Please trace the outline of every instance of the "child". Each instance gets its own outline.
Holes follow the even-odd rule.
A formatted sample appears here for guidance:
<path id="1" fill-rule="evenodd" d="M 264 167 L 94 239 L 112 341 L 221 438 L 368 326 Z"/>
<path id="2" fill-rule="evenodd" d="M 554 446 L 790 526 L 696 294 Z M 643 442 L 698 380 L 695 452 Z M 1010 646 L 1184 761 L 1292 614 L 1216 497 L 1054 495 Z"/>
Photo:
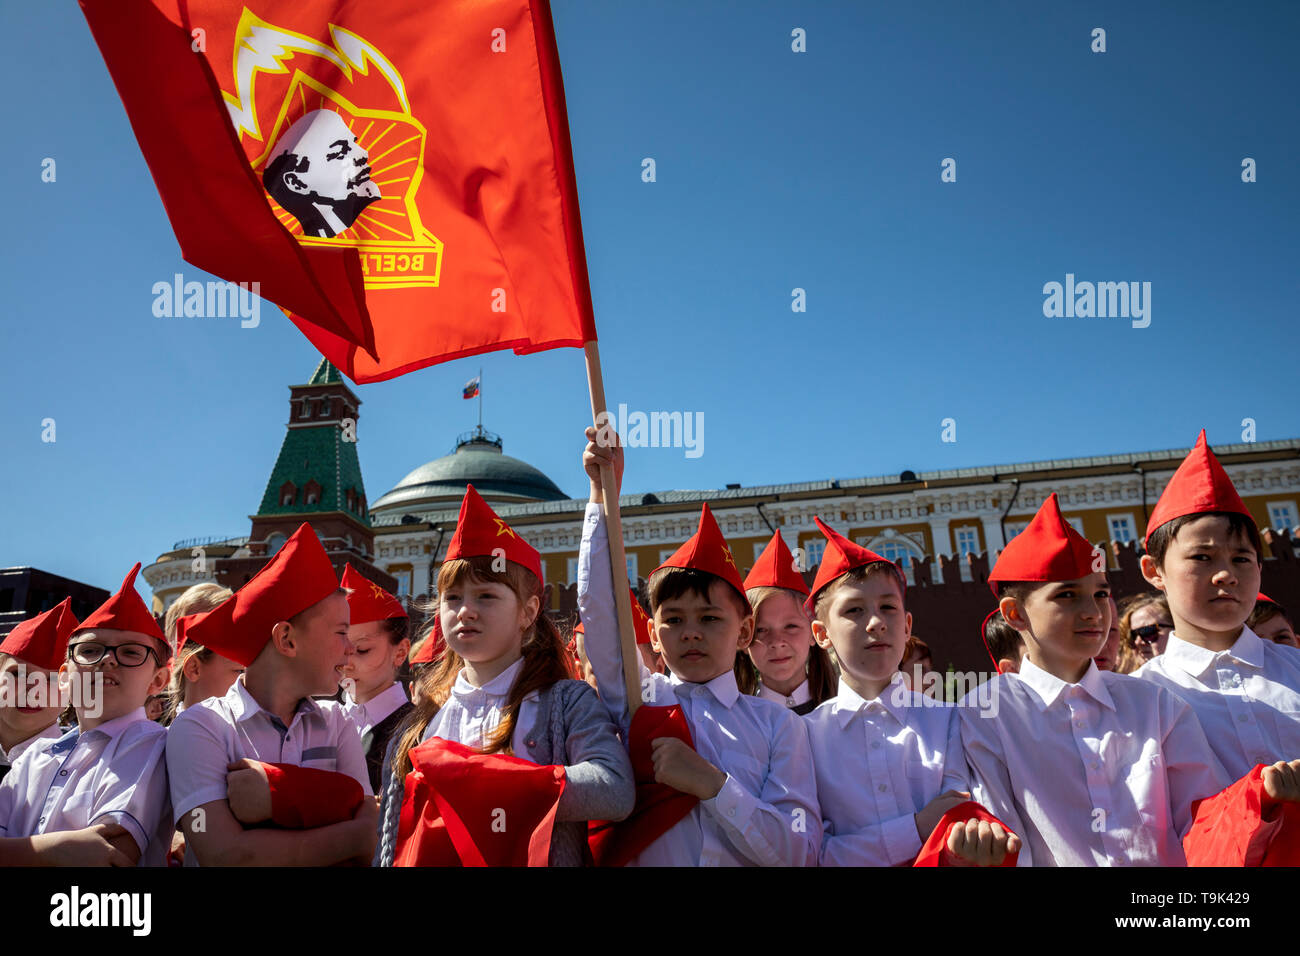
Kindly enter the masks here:
<path id="1" fill-rule="evenodd" d="M 379 790 L 383 760 L 391 736 L 413 708 L 397 675 L 409 652 L 411 642 L 407 636 L 408 614 L 396 597 L 355 571 L 349 563 L 345 567 L 342 579 L 343 588 L 349 589 L 348 600 L 350 611 L 349 639 L 355 650 L 344 673 L 352 680 L 355 690 L 354 721 L 360 729 L 371 785 L 375 792 Z"/>
<path id="2" fill-rule="evenodd" d="M 1247 622 L 1247 626 L 1263 640 L 1271 640 L 1277 644 L 1300 647 L 1292 620 L 1282 605 L 1260 592 L 1255 605 Z"/>
<path id="3" fill-rule="evenodd" d="M 998 674 L 1017 673 L 1025 652 L 1025 646 L 1019 631 L 1007 624 L 999 609 L 995 608 L 984 620 L 981 629 L 981 637 Z"/>
<path id="4" fill-rule="evenodd" d="M 1005 621 L 1020 633 L 1026 649 L 1017 674 L 1002 674 L 991 681 L 997 702 L 996 717 L 985 719 L 968 707 L 959 708 L 962 738 L 976 798 L 1025 838 L 1020 865 L 1185 865 L 1182 837 L 1191 828 L 1193 801 L 1217 794 L 1229 781 L 1189 706 L 1164 690 L 1122 675 L 1099 671 L 1092 660 L 1106 640 L 1111 612 L 1103 556 L 1063 519 L 1054 493 L 1047 498 L 1027 528 L 1005 547 L 988 579 Z"/>
<path id="5" fill-rule="evenodd" d="M 210 582 L 190 586 L 168 609 L 163 622 L 166 635 L 176 651 L 163 723 L 169 724 L 186 708 L 208 698 L 225 696 L 234 681 L 244 670 L 243 666 L 204 647 L 188 636 L 188 626 L 202 614 L 212 610 L 232 596 L 231 590 Z"/>
<path id="6" fill-rule="evenodd" d="M 1166 595 L 1174 626 L 1163 654 L 1146 663 L 1135 675 L 1169 690 L 1193 708 L 1218 756 L 1234 780 L 1250 772 L 1255 765 L 1300 759 L 1300 655 L 1290 648 L 1260 639 L 1245 623 L 1259 594 L 1261 541 L 1254 520 L 1200 432 L 1196 445 L 1168 483 L 1151 514 L 1141 567 L 1147 581 Z"/>
<path id="7" fill-rule="evenodd" d="M 928 696 L 938 699 L 943 682 L 934 678 L 926 679 L 926 675 L 934 673 L 932 652 L 927 642 L 912 634 L 908 638 L 903 658 L 899 668 L 909 689 L 919 689 Z"/>
<path id="8" fill-rule="evenodd" d="M 744 581 L 745 592 L 754 613 L 754 636 L 748 647 L 736 657 L 737 683 L 742 693 L 758 696 L 786 706 L 802 717 L 835 694 L 836 673 L 828 653 L 813 641 L 810 621 L 803 605 L 809 589 L 795 568 L 793 556 L 777 531 Z"/>
<path id="9" fill-rule="evenodd" d="M 0 701 L 0 782 L 10 772 L 13 763 L 26 750 L 41 740 L 59 738 L 63 732 L 56 723 L 62 706 L 56 682 L 58 670 L 65 658 L 68 639 L 79 623 L 72 611 L 70 598 L 66 598 L 59 605 L 17 625 L 0 644 L 0 678 L 4 694 Z"/>
<path id="10" fill-rule="evenodd" d="M 894 563 L 838 534 L 818 518 L 816 522 L 828 541 L 808 602 L 814 635 L 821 648 L 833 647 L 841 668 L 837 694 L 807 717 L 825 830 L 819 862 L 825 866 L 895 866 L 911 864 L 944 815 L 968 800 L 956 710 L 908 688 L 899 666 L 911 633 L 911 616 L 904 607 L 905 579 Z M 1019 849 L 1019 839 L 1000 825 L 982 822 L 977 832 L 995 849 L 989 862 L 996 864 Z M 968 842 L 956 839 L 948 846 L 958 863 L 975 863 L 976 856 Z"/>
<path id="11" fill-rule="evenodd" d="M 596 444 L 596 429 L 589 428 L 583 462 L 592 483 L 578 565 L 579 608 L 586 631 L 586 647 L 605 706 L 617 721 L 637 765 L 641 792 L 636 819 L 614 836 L 622 848 L 610 861 L 653 866 L 816 865 L 821 830 L 811 756 L 803 720 L 782 705 L 739 693 L 734 672 L 735 656 L 752 638 L 753 618 L 734 559 L 706 504 L 696 533 L 649 576 L 648 589 L 654 628 L 653 646 L 663 657 L 670 676 L 651 673 L 638 661 L 645 702 L 656 706 L 641 708 L 634 721 L 625 686 L 601 496 L 600 462 L 621 468 L 621 450 Z M 646 721 L 671 714 L 683 721 L 677 734 L 641 733 Z M 675 810 L 661 815 L 644 798 L 657 783 Z"/>
<path id="12" fill-rule="evenodd" d="M 70 840 L 97 839 L 87 832 L 100 823 L 114 824 L 122 830 L 107 838 L 117 852 L 99 858 L 100 864 L 162 866 L 170 848 L 171 828 L 164 757 L 166 729 L 144 717 L 145 700 L 167 684 L 170 649 L 159 626 L 134 588 L 141 564 L 135 564 L 119 590 L 72 631 L 60 671 L 62 688 L 71 690 L 78 726 L 55 741 L 44 740 L 24 752 L 0 787 L 0 836 L 11 839 L 73 831 Z"/>
<path id="13" fill-rule="evenodd" d="M 631 810 L 633 799 L 632 769 L 605 711 L 589 686 L 572 678 L 569 655 L 553 621 L 543 613 L 541 555 L 501 520 L 470 484 L 462 502 L 457 527 L 438 575 L 439 615 L 446 648 L 422 699 L 398 739 L 386 768 L 379 866 L 470 863 L 475 859 L 570 867 L 588 862 L 587 821 L 594 818 L 620 819 Z M 424 780 L 433 781 L 438 797 L 456 811 L 463 837 L 452 846 L 439 847 L 446 809 L 418 801 Z M 437 772 L 446 766 L 455 778 L 438 785 Z M 460 802 L 466 775 L 473 784 Z"/>
<path id="14" fill-rule="evenodd" d="M 1115 671 L 1117 667 L 1117 657 L 1120 645 L 1119 613 L 1117 604 L 1113 595 L 1109 598 L 1110 612 L 1110 624 L 1106 640 L 1101 649 L 1093 659 L 1099 670 Z"/>
<path id="15" fill-rule="evenodd" d="M 175 819 L 186 836 L 185 865 L 329 865 L 350 861 L 368 861 L 374 849 L 377 814 L 357 728 L 340 705 L 310 699 L 335 690 L 353 649 L 348 640 L 349 608 L 329 558 L 312 528 L 303 523 L 258 573 L 227 601 L 188 625 L 186 635 L 246 668 L 224 697 L 205 700 L 179 713 L 168 734 L 167 757 Z M 358 782 L 365 797 L 350 820 L 297 830 L 243 827 L 228 805 L 228 768 L 248 774 L 251 761 L 276 762 L 343 774 Z"/>
<path id="16" fill-rule="evenodd" d="M 1127 598 L 1119 608 L 1120 616 L 1120 650 L 1116 669 L 1118 673 L 1131 674 L 1148 661 L 1164 652 L 1169 635 L 1174 629 L 1165 595 L 1157 591 L 1145 591 Z"/>

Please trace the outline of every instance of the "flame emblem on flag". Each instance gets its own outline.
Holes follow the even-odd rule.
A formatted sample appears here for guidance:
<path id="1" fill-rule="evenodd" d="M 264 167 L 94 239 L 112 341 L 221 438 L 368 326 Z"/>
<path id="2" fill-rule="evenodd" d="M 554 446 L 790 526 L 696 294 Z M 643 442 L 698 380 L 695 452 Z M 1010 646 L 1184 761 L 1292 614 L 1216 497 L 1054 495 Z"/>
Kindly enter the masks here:
<path id="1" fill-rule="evenodd" d="M 366 289 L 438 286 L 444 244 L 422 225 L 415 198 L 423 171 L 426 128 L 412 113 L 402 75 L 382 53 L 359 35 L 330 23 L 328 43 L 267 23 L 244 7 L 234 38 L 234 92 L 221 91 L 253 172 L 259 176 L 276 217 L 302 244 L 349 245 L 359 249 Z"/>

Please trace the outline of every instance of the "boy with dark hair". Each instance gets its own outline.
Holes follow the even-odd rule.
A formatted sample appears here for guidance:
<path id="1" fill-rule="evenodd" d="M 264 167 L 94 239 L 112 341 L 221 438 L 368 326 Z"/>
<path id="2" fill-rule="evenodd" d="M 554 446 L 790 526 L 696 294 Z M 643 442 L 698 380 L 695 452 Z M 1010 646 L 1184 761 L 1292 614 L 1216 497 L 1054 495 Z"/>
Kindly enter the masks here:
<path id="1" fill-rule="evenodd" d="M 752 639 L 753 617 L 732 555 L 706 503 L 697 532 L 649 576 L 654 649 L 662 654 L 669 674 L 652 674 L 637 655 L 645 705 L 632 718 L 626 697 L 601 494 L 600 463 L 608 463 L 621 481 L 622 450 L 596 444 L 595 429 L 588 429 L 584 466 L 592 482 L 579 559 L 579 607 L 585 633 L 585 644 L 601 697 L 629 747 L 638 781 L 638 806 L 630 822 L 614 829 L 618 852 L 597 850 L 597 860 L 659 866 L 816 865 L 822 827 L 807 733 L 801 718 L 781 705 L 739 692 L 734 671 L 735 654 Z M 657 787 L 658 801 L 645 799 Z"/>
<path id="2" fill-rule="evenodd" d="M 1093 659 L 1107 638 L 1111 614 L 1103 551 L 1095 548 L 1064 520 L 1054 493 L 1047 498 L 1027 528 L 1005 547 L 988 579 L 1005 621 L 1021 634 L 1026 650 L 1018 672 L 992 679 L 999 704 L 993 720 L 968 707 L 959 708 L 961 731 L 975 797 L 1023 837 L 1020 865 L 1185 865 L 1182 837 L 1192 827 L 1194 802 L 1217 794 L 1230 782 L 1189 706 L 1161 688 L 1097 668 Z"/>
<path id="3" fill-rule="evenodd" d="M 1146 663 L 1134 676 L 1165 688 L 1189 704 L 1196 713 L 1215 752 L 1233 779 L 1241 778 L 1259 764 L 1270 765 L 1261 774 L 1266 793 L 1273 791 L 1284 763 L 1300 769 L 1300 652 L 1261 638 L 1245 624 L 1259 595 L 1261 541 L 1254 520 L 1209 446 L 1203 429 L 1193 449 L 1177 470 L 1152 511 L 1141 568 L 1147 581 L 1166 595 L 1175 627 L 1163 654 Z"/>

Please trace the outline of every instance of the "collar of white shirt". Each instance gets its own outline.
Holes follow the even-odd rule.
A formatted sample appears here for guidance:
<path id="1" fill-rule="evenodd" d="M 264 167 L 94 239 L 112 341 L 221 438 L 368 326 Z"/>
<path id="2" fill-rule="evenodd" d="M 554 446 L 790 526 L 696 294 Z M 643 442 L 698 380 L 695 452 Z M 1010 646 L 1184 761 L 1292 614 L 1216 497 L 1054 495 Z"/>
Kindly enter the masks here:
<path id="1" fill-rule="evenodd" d="M 1224 654 L 1241 663 L 1259 670 L 1264 666 L 1264 642 L 1247 626 L 1243 626 L 1242 631 L 1232 647 L 1220 652 L 1213 651 L 1180 638 L 1173 632 L 1169 636 L 1163 658 L 1164 663 L 1176 666 L 1194 677 L 1201 677 Z"/>
<path id="2" fill-rule="evenodd" d="M 240 674 L 235 680 L 225 698 L 225 702 L 229 708 L 236 724 L 252 718 L 261 712 L 265 712 L 268 718 L 279 719 L 266 710 L 253 698 L 244 685 L 244 675 Z M 295 715 L 310 712 L 320 713 L 319 705 L 308 696 L 300 699 L 295 709 Z"/>
<path id="3" fill-rule="evenodd" d="M 761 698 L 773 701 L 787 707 L 796 707 L 805 703 L 811 699 L 811 694 L 807 678 L 798 685 L 790 695 L 783 694 L 768 687 L 760 682 L 757 695 Z"/>
<path id="4" fill-rule="evenodd" d="M 9 752 L 0 747 L 0 765 L 11 765 L 25 751 L 43 740 L 57 740 L 65 733 L 56 722 L 34 735 L 16 744 Z"/>
<path id="5" fill-rule="evenodd" d="M 733 669 L 729 669 L 721 675 L 705 683 L 695 683 L 682 681 L 675 673 L 670 672 L 669 680 L 677 697 L 698 697 L 707 692 L 729 710 L 740 696 Z"/>
<path id="6" fill-rule="evenodd" d="M 408 701 L 401 682 L 395 681 L 361 707 L 364 713 L 365 721 L 369 726 L 373 726 L 381 722 Z"/>
<path id="7" fill-rule="evenodd" d="M 904 675 L 897 671 L 891 678 L 888 686 L 876 697 L 870 700 L 865 699 L 845 682 L 842 676 L 839 681 L 835 701 L 835 712 L 841 726 L 845 728 L 853 718 L 867 709 L 873 703 L 877 703 L 900 722 L 904 722 L 905 707 L 901 706 L 904 701 L 911 703 L 912 692 L 906 688 Z"/>
<path id="8" fill-rule="evenodd" d="M 516 677 L 522 668 L 524 659 L 521 657 L 493 679 L 478 687 L 470 683 L 466 677 L 464 668 L 460 671 L 452 688 L 452 694 L 459 699 L 466 700 L 481 696 L 498 697 L 507 696 Z"/>
<path id="9" fill-rule="evenodd" d="M 1113 711 L 1116 709 L 1111 696 L 1105 686 L 1101 673 L 1094 662 L 1090 661 L 1086 672 L 1077 684 L 1070 684 L 1038 667 L 1026 656 L 1021 663 L 1017 677 L 1034 692 L 1034 696 L 1039 702 L 1040 710 L 1047 710 L 1067 688 L 1079 687 L 1100 704 Z"/>
<path id="10" fill-rule="evenodd" d="M 90 730 L 85 731 L 85 735 L 100 734 L 111 740 L 119 734 L 130 725 L 138 721 L 147 721 L 144 707 L 142 706 L 129 713 L 105 722 Z M 64 753 L 73 749 L 83 734 L 78 727 L 74 727 L 61 737 L 50 749 L 50 753 Z"/>

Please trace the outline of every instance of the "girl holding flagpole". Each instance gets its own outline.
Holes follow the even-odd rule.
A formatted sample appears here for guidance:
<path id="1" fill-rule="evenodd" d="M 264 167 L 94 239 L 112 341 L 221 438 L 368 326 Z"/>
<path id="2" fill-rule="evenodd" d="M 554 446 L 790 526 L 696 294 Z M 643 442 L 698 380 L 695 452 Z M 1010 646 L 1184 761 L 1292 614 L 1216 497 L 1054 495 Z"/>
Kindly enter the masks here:
<path id="1" fill-rule="evenodd" d="M 491 510 L 471 484 L 462 503 L 458 525 L 438 576 L 438 614 L 447 648 L 426 686 L 428 691 L 397 735 L 384 769 L 378 865 L 470 865 L 475 864 L 582 865 L 591 861 L 586 839 L 588 819 L 623 819 L 633 808 L 634 792 L 631 763 L 604 708 L 588 684 L 573 679 L 570 657 L 554 623 L 543 613 L 540 555 Z"/>

